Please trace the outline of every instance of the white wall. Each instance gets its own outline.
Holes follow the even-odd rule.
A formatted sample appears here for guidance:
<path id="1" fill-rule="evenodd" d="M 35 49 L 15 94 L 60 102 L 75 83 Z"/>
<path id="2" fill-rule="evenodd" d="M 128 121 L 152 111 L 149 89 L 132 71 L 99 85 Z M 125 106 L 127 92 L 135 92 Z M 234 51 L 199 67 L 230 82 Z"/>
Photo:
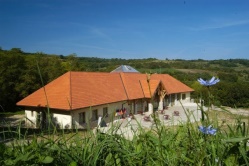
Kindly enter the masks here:
<path id="1" fill-rule="evenodd" d="M 57 126 L 62 129 L 64 129 L 68 127 L 71 128 L 72 120 L 72 119 L 71 115 L 65 115 L 56 113 L 52 113 L 52 120 L 57 122 L 55 123 L 59 125 Z M 38 116 L 37 115 L 41 113 L 39 112 L 29 110 L 25 110 L 25 117 L 26 115 L 25 125 L 28 127 L 34 127 L 34 128 L 38 127 L 39 124 L 37 124 L 37 120 Z M 32 113 L 33 111 L 33 115 L 32 117 Z"/>
<path id="2" fill-rule="evenodd" d="M 73 127 L 72 126 L 72 116 L 70 115 L 66 115 L 55 113 L 57 114 L 53 113 L 53 120 L 57 121 L 56 122 L 56 124 L 58 124 L 61 129 L 65 129 Z"/>
<path id="3" fill-rule="evenodd" d="M 36 111 L 26 110 L 25 111 L 25 117 L 26 117 L 25 121 L 25 125 L 28 127 L 36 127 L 36 122 L 37 112 Z M 32 113 L 33 111 L 33 115 L 32 117 Z"/>
<path id="4" fill-rule="evenodd" d="M 177 100 L 177 94 L 175 94 L 175 105 L 179 106 L 180 104 L 181 106 L 181 102 L 183 104 L 190 103 L 191 102 L 190 93 L 191 92 L 185 92 L 187 93 L 181 93 L 180 98 L 180 100 Z M 184 95 L 186 96 L 184 100 L 183 98 L 183 94 L 186 94 Z"/>
<path id="5" fill-rule="evenodd" d="M 123 104 L 123 108 L 126 108 L 126 111 L 128 115 L 130 112 L 130 107 L 126 101 L 122 101 L 122 102 L 113 103 L 90 107 L 82 109 L 76 110 L 71 113 L 74 123 L 77 128 L 85 128 L 89 126 L 89 127 L 93 127 L 97 125 L 97 121 L 99 120 L 93 121 L 92 120 L 92 111 L 97 109 L 98 111 L 98 116 L 104 117 L 103 116 L 103 108 L 106 107 L 108 108 L 108 118 L 105 118 L 107 122 L 116 118 L 118 118 L 119 117 L 115 117 L 115 115 L 117 108 L 119 111 L 122 107 Z M 82 113 L 80 112 L 85 112 L 86 122 L 87 124 L 79 124 L 79 113 Z"/>
<path id="6" fill-rule="evenodd" d="M 149 111 L 144 109 L 147 105 L 147 102 L 142 100 L 137 100 L 137 102 L 133 102 L 132 101 L 130 105 L 128 105 L 127 101 L 118 102 L 114 103 L 101 105 L 72 111 L 70 115 L 66 115 L 57 113 L 53 113 L 52 109 L 51 112 L 51 117 L 57 127 L 61 128 L 61 129 L 77 127 L 78 128 L 86 128 L 89 124 L 90 126 L 88 127 L 92 127 L 96 126 L 98 120 L 94 121 L 92 121 L 92 111 L 97 109 L 98 111 L 98 118 L 99 116 L 104 117 L 103 112 L 103 108 L 107 107 L 108 109 L 108 118 L 104 118 L 107 123 L 111 121 L 111 120 L 115 120 L 120 118 L 120 116 L 115 116 L 117 110 L 124 108 L 126 109 L 126 115 L 129 115 L 132 111 L 130 110 L 135 109 L 136 109 L 135 114 L 139 111 Z M 37 123 L 37 119 L 36 119 L 39 112 L 33 111 L 33 117 L 32 114 L 31 116 L 32 112 L 31 110 L 25 110 L 26 117 L 30 120 L 26 120 L 26 125 L 29 127 L 36 127 L 40 124 L 35 124 Z M 85 112 L 85 119 L 88 124 L 84 123 L 86 124 L 79 124 L 79 113 L 82 113 L 80 112 Z M 29 122 L 32 121 L 33 123 Z"/>
<path id="7" fill-rule="evenodd" d="M 103 118 L 103 109 L 104 107 L 108 107 L 108 120 L 110 120 L 112 118 L 119 118 L 114 116 L 116 112 L 117 109 L 126 108 L 127 114 L 131 113 L 130 112 L 130 107 L 126 101 L 122 101 L 124 102 L 119 102 L 110 104 L 106 104 L 98 106 L 86 108 L 74 111 L 72 111 L 70 115 L 66 115 L 57 113 L 53 113 L 51 110 L 52 120 L 55 121 L 57 123 L 58 127 L 63 128 L 63 129 L 68 127 L 71 128 L 72 128 L 72 123 L 80 128 L 85 128 L 86 126 L 86 124 L 79 124 L 79 113 L 82 112 L 86 112 L 86 121 L 90 122 L 91 124 L 89 125 L 97 124 L 97 120 L 93 122 L 92 121 L 92 110 L 98 109 L 98 116 L 102 116 Z M 25 123 L 27 127 L 37 127 L 37 114 L 38 116 L 39 112 L 29 110 L 25 110 L 25 114 L 27 118 Z M 33 115 L 32 117 L 32 113 L 33 111 Z"/>

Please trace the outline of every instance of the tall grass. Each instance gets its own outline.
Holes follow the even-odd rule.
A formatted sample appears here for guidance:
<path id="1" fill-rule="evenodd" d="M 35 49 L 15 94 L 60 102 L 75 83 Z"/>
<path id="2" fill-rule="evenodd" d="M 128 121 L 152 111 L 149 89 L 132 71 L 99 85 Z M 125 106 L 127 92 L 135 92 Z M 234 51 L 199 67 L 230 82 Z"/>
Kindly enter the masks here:
<path id="1" fill-rule="evenodd" d="M 211 116 L 210 121 L 218 130 L 216 135 L 208 135 L 204 134 L 198 130 L 199 121 L 192 123 L 189 120 L 187 123 L 176 126 L 165 126 L 154 116 L 155 126 L 151 129 L 139 128 L 139 134 L 134 136 L 132 140 L 127 140 L 123 134 L 116 134 L 121 126 L 111 128 L 111 134 L 105 134 L 91 130 L 84 132 L 59 132 L 55 129 L 53 133 L 48 133 L 28 135 L 22 132 L 18 129 L 15 131 L 3 131 L 0 133 L 2 138 L 3 133 L 13 133 L 9 137 L 13 137 L 13 141 L 0 143 L 0 165 L 91 165 L 167 165 L 248 165 L 248 149 L 247 145 L 248 135 L 248 119 L 243 118 L 236 116 L 233 124 L 226 124 L 219 122 L 219 117 Z"/>

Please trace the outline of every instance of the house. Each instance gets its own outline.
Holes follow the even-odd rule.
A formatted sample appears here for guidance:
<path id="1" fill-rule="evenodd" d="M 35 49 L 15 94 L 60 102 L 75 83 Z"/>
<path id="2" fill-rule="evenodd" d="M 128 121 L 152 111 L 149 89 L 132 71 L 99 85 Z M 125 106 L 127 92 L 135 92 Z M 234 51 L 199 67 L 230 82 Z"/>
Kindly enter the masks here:
<path id="1" fill-rule="evenodd" d="M 64 74 L 28 96 L 16 104 L 19 106 L 23 106 L 25 109 L 25 113 L 27 118 L 26 125 L 34 127 L 45 127 L 50 119 L 56 125 L 61 128 L 85 128 L 89 126 L 96 126 L 99 116 L 103 117 L 107 122 L 119 117 L 120 110 L 125 110 L 127 114 L 136 114 L 142 111 L 154 110 L 156 109 L 160 110 L 167 106 L 179 105 L 181 103 L 190 103 L 190 93 L 194 90 L 168 74 L 143 74 L 128 66 L 122 66 L 110 73 L 92 72 L 77 72 L 71 71 Z"/>

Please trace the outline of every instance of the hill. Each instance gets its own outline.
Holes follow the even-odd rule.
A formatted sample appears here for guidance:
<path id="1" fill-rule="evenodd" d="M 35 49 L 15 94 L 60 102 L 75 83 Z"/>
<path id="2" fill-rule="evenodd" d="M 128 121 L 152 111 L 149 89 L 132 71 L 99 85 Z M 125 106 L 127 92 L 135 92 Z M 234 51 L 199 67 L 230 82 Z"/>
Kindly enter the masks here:
<path id="1" fill-rule="evenodd" d="M 67 56 L 59 55 L 51 55 L 40 52 L 36 53 L 25 53 L 19 48 L 13 48 L 10 50 L 4 50 L 0 49 L 0 90 L 1 94 L 0 103 L 1 107 L 0 111 L 16 111 L 15 103 L 18 101 L 59 76 L 68 71 L 81 71 L 104 72 L 109 72 L 121 65 L 130 65 L 142 73 L 165 73 L 169 74 L 183 82 L 195 90 L 191 97 L 197 100 L 201 98 L 207 100 L 208 96 L 204 96 L 206 89 L 205 87 L 201 87 L 197 80 L 198 78 L 209 79 L 213 76 L 220 78 L 221 82 L 212 87 L 212 92 L 215 97 L 215 104 L 220 104 L 230 106 L 245 107 L 249 108 L 249 59 L 230 59 L 208 60 L 199 59 L 195 60 L 171 59 L 159 60 L 154 58 L 140 59 L 124 59 L 118 58 L 106 59 L 94 57 L 77 57 L 76 53 Z"/>

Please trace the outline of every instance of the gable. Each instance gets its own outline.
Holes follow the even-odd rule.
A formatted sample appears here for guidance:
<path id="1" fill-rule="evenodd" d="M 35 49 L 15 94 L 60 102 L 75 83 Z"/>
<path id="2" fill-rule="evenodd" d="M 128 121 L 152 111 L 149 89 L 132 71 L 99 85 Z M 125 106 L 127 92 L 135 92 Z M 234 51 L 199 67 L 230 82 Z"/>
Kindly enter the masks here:
<path id="1" fill-rule="evenodd" d="M 145 98 L 150 98 L 154 96 L 159 85 L 160 81 L 161 80 L 151 80 L 150 79 L 149 84 L 148 84 L 147 80 L 140 80 L 141 85 L 144 95 Z"/>
<path id="2" fill-rule="evenodd" d="M 178 80 L 171 76 L 167 74 L 155 74 L 151 75 L 151 80 L 161 80 L 166 90 L 167 94 L 180 93 L 186 92 L 190 92 L 194 91 L 194 90 Z"/>

